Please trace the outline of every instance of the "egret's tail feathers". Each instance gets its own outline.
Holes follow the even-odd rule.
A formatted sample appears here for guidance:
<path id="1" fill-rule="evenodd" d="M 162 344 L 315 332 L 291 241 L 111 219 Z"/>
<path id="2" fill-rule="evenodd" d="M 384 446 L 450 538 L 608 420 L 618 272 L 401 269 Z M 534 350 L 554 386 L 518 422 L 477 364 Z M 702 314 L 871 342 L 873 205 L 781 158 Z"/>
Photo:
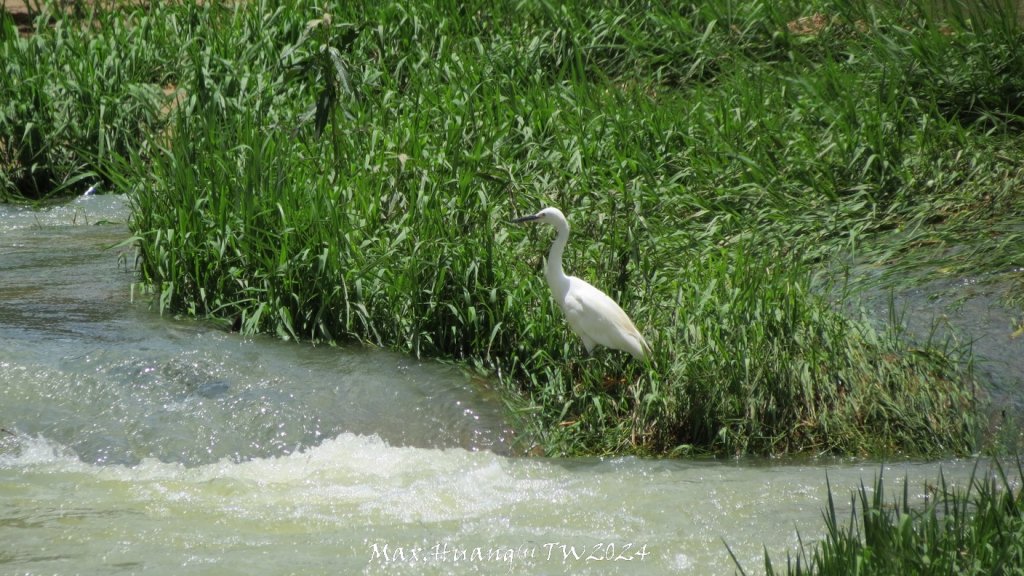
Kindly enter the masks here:
<path id="1" fill-rule="evenodd" d="M 642 359 L 648 356 L 653 352 L 649 344 L 643 336 L 638 331 L 634 335 L 636 341 L 639 346 L 632 347 L 629 351 L 634 358 L 638 360 Z"/>

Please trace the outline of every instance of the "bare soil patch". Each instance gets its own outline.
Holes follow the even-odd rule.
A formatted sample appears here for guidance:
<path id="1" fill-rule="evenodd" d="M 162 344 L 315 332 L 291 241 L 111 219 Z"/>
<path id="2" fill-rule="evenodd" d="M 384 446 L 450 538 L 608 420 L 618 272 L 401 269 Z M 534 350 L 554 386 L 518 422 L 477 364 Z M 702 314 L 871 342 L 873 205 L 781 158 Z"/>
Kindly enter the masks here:
<path id="1" fill-rule="evenodd" d="M 33 16 L 27 4 L 22 0 L 3 0 L 3 10 L 11 15 L 20 33 L 24 35 L 30 34 L 33 28 L 32 24 Z"/>

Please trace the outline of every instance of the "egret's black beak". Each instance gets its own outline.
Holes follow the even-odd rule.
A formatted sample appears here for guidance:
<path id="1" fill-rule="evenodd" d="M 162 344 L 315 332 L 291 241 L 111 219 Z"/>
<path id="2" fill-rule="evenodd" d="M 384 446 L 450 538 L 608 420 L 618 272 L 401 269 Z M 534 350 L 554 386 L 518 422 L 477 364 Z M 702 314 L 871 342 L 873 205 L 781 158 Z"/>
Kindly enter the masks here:
<path id="1" fill-rule="evenodd" d="M 520 223 L 532 221 L 536 220 L 540 218 L 539 214 L 534 214 L 512 220 L 512 223 Z"/>

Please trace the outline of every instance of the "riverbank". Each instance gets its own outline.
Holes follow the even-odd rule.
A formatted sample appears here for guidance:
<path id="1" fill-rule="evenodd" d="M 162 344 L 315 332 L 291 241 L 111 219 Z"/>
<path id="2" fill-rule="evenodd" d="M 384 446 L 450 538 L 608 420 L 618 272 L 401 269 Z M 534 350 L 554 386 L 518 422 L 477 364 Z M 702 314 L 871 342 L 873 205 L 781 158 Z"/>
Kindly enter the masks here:
<path id="1" fill-rule="evenodd" d="M 957 269 L 1013 276 L 1016 229 L 1006 224 L 1020 217 L 1019 112 L 1020 45 L 1015 16 L 994 4 L 976 12 L 933 13 L 858 2 L 823 3 L 814 7 L 716 3 L 682 12 L 658 8 L 625 12 L 587 5 L 492 7 L 488 4 L 350 7 L 328 15 L 301 1 L 293 5 L 157 6 L 89 14 L 89 25 L 63 20 L 26 39 L 5 30 L 4 195 L 52 195 L 93 186 L 131 193 L 144 282 L 155 290 L 161 310 L 221 318 L 247 333 L 267 332 L 291 339 L 352 341 L 465 363 L 500 380 L 511 412 L 546 454 L 967 454 L 989 445 L 983 388 L 969 368 L 969 351 L 936 342 L 920 346 L 835 306 L 811 282 L 823 266 L 887 232 L 914 231 L 877 258 L 896 264 L 914 261 L 937 238 L 950 244 L 986 229 L 983 247 Z M 621 303 L 655 347 L 651 367 L 606 351 L 589 360 L 551 300 L 539 268 L 551 237 L 509 226 L 508 220 L 546 205 L 559 205 L 573 224 L 566 269 L 604 289 Z"/>

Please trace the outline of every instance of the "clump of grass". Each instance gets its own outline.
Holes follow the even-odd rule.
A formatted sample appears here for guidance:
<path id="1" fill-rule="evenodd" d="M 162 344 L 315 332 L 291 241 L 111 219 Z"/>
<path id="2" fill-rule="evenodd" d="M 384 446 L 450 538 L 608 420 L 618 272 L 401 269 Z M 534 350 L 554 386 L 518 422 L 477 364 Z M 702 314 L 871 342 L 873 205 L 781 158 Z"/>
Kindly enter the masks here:
<path id="1" fill-rule="evenodd" d="M 839 518 L 830 488 L 828 506 L 824 514 L 827 532 L 823 540 L 787 558 L 785 574 L 865 574 L 1024 574 L 1024 496 L 1019 483 L 1024 474 L 1018 461 L 1017 477 L 1009 477 L 997 461 L 993 473 L 980 475 L 976 468 L 965 488 L 950 487 L 941 474 L 936 484 L 928 487 L 928 495 L 923 505 L 912 504 L 909 494 L 909 479 L 904 479 L 902 496 L 887 503 L 881 472 L 871 489 L 862 484 L 851 500 L 851 514 L 848 523 Z M 766 554 L 765 571 L 770 575 L 777 573 L 774 565 Z"/>
<path id="2" fill-rule="evenodd" d="M 937 19 L 922 8 L 850 2 L 800 4 L 710 2 L 688 9 L 525 4 L 520 9 L 486 3 L 340 6 L 328 14 L 309 2 L 160 6 L 160 31 L 139 40 L 164 57 L 163 74 L 185 94 L 169 125 L 146 146 L 99 154 L 98 171 L 133 197 L 132 227 L 143 255 L 143 279 L 158 290 L 160 309 L 233 319 L 244 332 L 271 332 L 290 338 L 365 342 L 426 356 L 461 359 L 499 376 L 517 413 L 549 453 L 756 453 L 807 452 L 931 454 L 974 450 L 977 421 L 973 376 L 941 342 L 917 348 L 841 313 L 809 284 L 818 267 L 878 233 L 921 222 L 925 213 L 980 223 L 1021 213 L 1012 193 L 999 193 L 1004 212 L 983 211 L 989 174 L 1001 174 L 1009 191 L 1022 182 L 1009 159 L 1018 111 L 1006 88 L 1015 85 L 1017 29 L 1001 20 Z M 550 237 L 505 225 L 512 217 L 552 204 L 567 212 L 573 227 L 566 269 L 606 290 L 632 315 L 657 350 L 649 367 L 607 352 L 587 360 L 548 295 L 540 270 Z M 940 58 L 963 44 L 992 47 L 1004 62 L 977 77 L 978 100 L 952 98 L 922 70 L 953 77 L 977 73 L 971 59 Z"/>
<path id="3" fill-rule="evenodd" d="M 84 18 L 51 16 L 36 18 L 36 33 L 22 37 L 7 12 L 0 13 L 0 171 L 0 200 L 20 198 L 36 199 L 66 193 L 80 193 L 96 179 L 98 164 L 113 155 L 144 151 L 148 137 L 162 125 L 160 111 L 165 99 L 161 88 L 166 72 L 153 36 L 159 27 L 141 11 L 138 18 L 115 17 L 94 9 Z"/>

